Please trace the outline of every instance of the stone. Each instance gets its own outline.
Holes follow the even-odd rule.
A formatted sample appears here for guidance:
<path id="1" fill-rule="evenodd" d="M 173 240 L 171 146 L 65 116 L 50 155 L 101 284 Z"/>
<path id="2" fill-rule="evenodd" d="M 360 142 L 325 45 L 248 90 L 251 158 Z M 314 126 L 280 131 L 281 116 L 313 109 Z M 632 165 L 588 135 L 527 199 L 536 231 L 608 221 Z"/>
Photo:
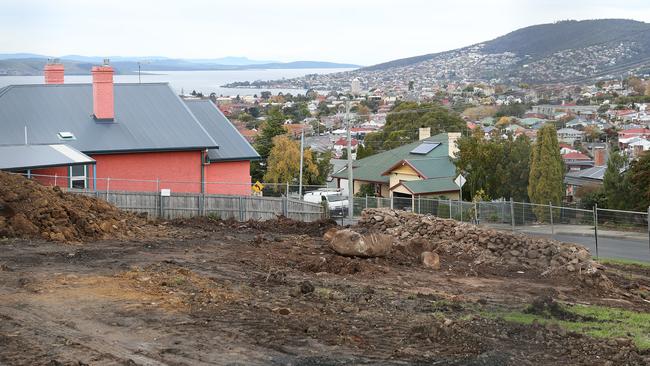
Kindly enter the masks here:
<path id="1" fill-rule="evenodd" d="M 515 249 L 509 251 L 510 255 L 514 256 L 512 257 L 517 257 L 521 256 L 521 252 L 517 250 L 513 250 Z"/>
<path id="2" fill-rule="evenodd" d="M 420 257 L 422 262 L 425 267 L 430 268 L 437 270 L 440 269 L 440 259 L 438 254 L 434 252 L 430 252 L 426 251 L 421 253 Z"/>
<path id="3" fill-rule="evenodd" d="M 340 255 L 348 256 L 371 257 L 381 257 L 385 256 L 390 252 L 393 242 L 393 236 L 382 234 L 371 234 L 363 235 L 349 229 L 344 229 L 337 232 L 329 243 L 329 247 Z"/>
<path id="4" fill-rule="evenodd" d="M 302 294 L 308 294 L 314 292 L 315 289 L 313 285 L 310 281 L 303 281 L 300 286 L 300 290 Z"/>
<path id="5" fill-rule="evenodd" d="M 325 232 L 323 236 L 323 240 L 328 241 L 330 241 L 335 235 L 339 230 L 340 229 L 335 228 L 331 228 Z"/>

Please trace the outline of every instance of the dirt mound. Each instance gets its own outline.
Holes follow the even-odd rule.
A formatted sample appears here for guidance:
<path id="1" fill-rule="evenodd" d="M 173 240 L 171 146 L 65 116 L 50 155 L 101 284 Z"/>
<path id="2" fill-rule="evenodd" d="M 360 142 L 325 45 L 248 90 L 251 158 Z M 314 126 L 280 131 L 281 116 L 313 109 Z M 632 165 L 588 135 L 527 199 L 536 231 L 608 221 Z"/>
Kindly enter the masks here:
<path id="1" fill-rule="evenodd" d="M 256 231 L 263 231 L 269 233 L 287 234 L 306 235 L 318 237 L 322 236 L 328 229 L 337 226 L 336 222 L 332 220 L 320 220 L 312 222 L 305 222 L 293 220 L 279 215 L 276 219 L 262 221 L 250 220 L 246 222 L 240 222 L 233 219 L 224 220 L 216 219 L 209 217 L 199 217 L 184 219 L 178 219 L 171 221 L 174 226 L 190 227 L 200 229 L 207 231 L 215 231 L 228 228 L 242 230 L 248 229 Z"/>
<path id="2" fill-rule="evenodd" d="M 0 172 L 0 237 L 14 237 L 33 238 L 40 237 L 48 240 L 64 242 L 77 242 L 100 239 L 108 239 L 131 238 L 142 232 L 142 227 L 147 224 L 146 219 L 131 213 L 125 212 L 102 200 L 64 192 L 58 187 L 45 187 L 36 182 L 18 175 Z"/>

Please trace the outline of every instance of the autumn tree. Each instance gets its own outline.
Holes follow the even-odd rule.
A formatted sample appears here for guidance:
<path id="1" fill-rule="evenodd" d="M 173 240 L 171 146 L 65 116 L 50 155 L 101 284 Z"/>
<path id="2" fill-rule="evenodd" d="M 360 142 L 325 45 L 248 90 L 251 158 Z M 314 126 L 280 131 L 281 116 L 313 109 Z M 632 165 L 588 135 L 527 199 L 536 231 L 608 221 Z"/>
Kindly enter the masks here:
<path id="1" fill-rule="evenodd" d="M 560 154 L 560 150 L 555 127 L 548 123 L 537 132 L 537 140 L 532 149 L 528 188 L 528 195 L 532 203 L 548 205 L 550 201 L 555 205 L 560 205 L 564 195 L 564 186 L 563 182 L 564 170 L 563 162 Z M 545 221 L 548 216 L 548 210 L 543 207 L 535 207 L 534 211 L 539 221 Z"/>
<path id="2" fill-rule="evenodd" d="M 268 158 L 274 143 L 274 138 L 277 136 L 286 134 L 287 132 L 283 125 L 286 118 L 278 108 L 275 107 L 268 111 L 266 121 L 263 123 L 260 135 L 256 138 L 254 147 L 262 159 L 251 164 L 251 174 L 254 180 L 262 180 L 266 170 Z"/>
<path id="3" fill-rule="evenodd" d="M 265 182 L 274 183 L 287 183 L 294 184 L 298 182 L 300 167 L 300 150 L 299 143 L 290 139 L 284 135 L 280 135 L 273 138 L 273 146 L 267 160 L 267 168 L 263 178 Z M 313 159 L 311 149 L 305 149 L 303 159 L 303 185 L 318 180 L 318 168 Z"/>
<path id="4" fill-rule="evenodd" d="M 478 106 L 474 107 L 471 107 L 464 110 L 461 115 L 467 118 L 471 121 L 475 121 L 480 120 L 486 117 L 491 117 L 495 115 L 497 111 L 497 108 L 493 106 Z"/>

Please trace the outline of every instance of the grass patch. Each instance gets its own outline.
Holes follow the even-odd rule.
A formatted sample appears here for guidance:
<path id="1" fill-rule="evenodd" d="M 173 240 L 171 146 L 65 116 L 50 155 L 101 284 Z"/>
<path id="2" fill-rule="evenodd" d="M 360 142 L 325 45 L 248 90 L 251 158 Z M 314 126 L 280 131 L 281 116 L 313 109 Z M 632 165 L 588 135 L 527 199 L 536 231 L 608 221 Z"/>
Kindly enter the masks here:
<path id="1" fill-rule="evenodd" d="M 575 314 L 580 320 L 576 321 L 562 320 L 547 316 L 534 314 L 523 311 L 497 311 L 482 315 L 493 318 L 502 318 L 507 321 L 525 324 L 530 324 L 534 321 L 544 324 L 551 322 L 558 324 L 566 330 L 580 333 L 599 338 L 616 338 L 623 337 L 632 338 L 637 347 L 642 350 L 650 349 L 650 313 L 642 313 L 614 308 L 597 306 L 577 305 L 571 306 L 561 305 L 565 311 Z"/>
<path id="2" fill-rule="evenodd" d="M 632 265 L 650 269 L 650 262 L 648 262 L 637 260 L 627 259 L 607 258 L 601 258 L 597 261 L 605 265 L 609 264 L 614 265 Z"/>

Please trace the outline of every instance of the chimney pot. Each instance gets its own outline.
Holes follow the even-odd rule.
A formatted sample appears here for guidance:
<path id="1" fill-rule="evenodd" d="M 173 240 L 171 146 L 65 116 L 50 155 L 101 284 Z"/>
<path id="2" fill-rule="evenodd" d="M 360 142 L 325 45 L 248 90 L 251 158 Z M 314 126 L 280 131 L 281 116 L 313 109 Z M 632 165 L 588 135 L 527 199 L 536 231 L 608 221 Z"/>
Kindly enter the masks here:
<path id="1" fill-rule="evenodd" d="M 109 65 L 106 64 L 102 66 L 95 66 L 92 68 L 93 90 L 93 112 L 95 119 L 100 120 L 110 121 L 114 120 L 114 99 L 113 68 Z M 106 63 L 109 59 L 104 59 Z"/>

